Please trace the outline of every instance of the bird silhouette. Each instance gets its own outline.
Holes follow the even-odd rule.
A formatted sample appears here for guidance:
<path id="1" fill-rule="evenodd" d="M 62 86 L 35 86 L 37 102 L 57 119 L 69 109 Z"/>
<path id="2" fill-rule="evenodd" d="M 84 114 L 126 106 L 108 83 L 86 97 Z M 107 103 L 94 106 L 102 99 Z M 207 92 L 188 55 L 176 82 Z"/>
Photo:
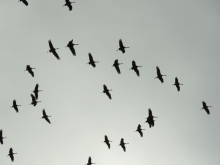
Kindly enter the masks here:
<path id="1" fill-rule="evenodd" d="M 40 87 L 38 86 L 40 85 L 36 84 L 34 91 L 33 91 L 35 95 L 36 101 L 38 98 L 38 92 L 43 91 L 38 89 Z"/>
<path id="2" fill-rule="evenodd" d="M 148 115 L 146 123 L 148 123 L 150 128 L 154 126 L 154 122 L 155 120 L 153 119 L 158 117 L 154 117 L 152 114 L 152 112 L 150 108 L 149 110 L 149 117 Z"/>
<path id="3" fill-rule="evenodd" d="M 134 132 L 139 132 L 140 136 L 143 137 L 143 134 L 142 130 L 146 130 L 145 129 L 141 129 L 141 125 L 139 124 L 136 131 Z"/>
<path id="4" fill-rule="evenodd" d="M 207 113 L 209 116 L 210 112 L 208 108 L 209 107 L 213 107 L 211 106 L 207 106 L 205 102 L 204 101 L 202 102 L 203 106 L 201 110 L 204 109 Z"/>
<path id="5" fill-rule="evenodd" d="M 111 67 L 115 67 L 115 68 L 119 75 L 120 74 L 121 74 L 119 66 L 120 65 L 124 63 L 118 63 L 118 59 L 117 58 L 114 62 L 113 66 Z"/>
<path id="6" fill-rule="evenodd" d="M 3 139 L 7 138 L 5 137 L 3 137 L 3 132 L 4 131 L 0 130 L 0 143 L 3 144 Z"/>
<path id="7" fill-rule="evenodd" d="M 93 65 L 91 66 L 96 67 L 96 64 L 94 63 L 98 63 L 98 61 L 94 61 L 92 56 L 90 52 L 88 55 L 89 55 L 89 62 L 86 64 Z"/>
<path id="8" fill-rule="evenodd" d="M 47 116 L 46 111 L 45 113 L 45 109 L 43 109 L 43 117 L 41 118 L 44 118 L 50 125 L 51 123 L 48 117 L 52 117 L 51 116 Z"/>
<path id="9" fill-rule="evenodd" d="M 133 59 L 132 64 L 132 66 L 130 70 L 134 70 L 136 72 L 137 76 L 141 76 L 140 75 L 138 68 L 139 67 L 143 67 L 141 66 L 137 66 L 135 61 Z"/>
<path id="10" fill-rule="evenodd" d="M 71 42 L 70 40 L 66 47 L 68 47 L 74 56 L 76 56 L 76 51 L 75 53 L 74 45 L 78 45 L 79 44 L 74 44 L 72 39 Z"/>
<path id="11" fill-rule="evenodd" d="M 91 165 L 96 163 L 92 163 L 92 160 L 90 156 L 88 159 L 88 163 L 85 165 Z"/>
<path id="12" fill-rule="evenodd" d="M 62 6 L 67 6 L 69 9 L 70 12 L 72 9 L 72 3 L 76 3 L 74 2 L 70 2 L 70 0 L 66 0 L 64 1 L 67 3 Z"/>
<path id="13" fill-rule="evenodd" d="M 110 91 L 104 83 L 103 88 L 103 92 L 101 93 L 105 93 L 109 98 L 109 99 L 113 99 L 111 97 L 111 94 L 108 92 L 113 90 L 111 89 Z"/>
<path id="14" fill-rule="evenodd" d="M 34 77 L 34 72 L 32 70 L 37 68 L 31 68 L 30 65 L 27 65 L 26 68 L 27 69 L 23 71 L 27 71 L 32 75 L 30 76 Z"/>
<path id="15" fill-rule="evenodd" d="M 14 160 L 14 154 L 18 154 L 17 153 L 13 153 L 13 149 L 11 148 L 10 148 L 8 156 L 10 156 L 12 163 Z"/>
<path id="16" fill-rule="evenodd" d="M 10 108 L 14 108 L 17 113 L 19 112 L 18 107 L 18 106 L 22 106 L 21 105 L 17 105 L 16 100 L 13 100 L 13 106 Z"/>
<path id="17" fill-rule="evenodd" d="M 28 6 L 28 2 L 25 0 L 19 0 L 19 2 L 23 2 L 26 6 Z"/>
<path id="18" fill-rule="evenodd" d="M 124 47 L 122 40 L 120 38 L 119 43 L 119 49 L 116 51 L 120 51 L 119 50 L 123 52 L 121 53 L 125 53 L 125 48 L 130 48 L 128 47 Z"/>
<path id="19" fill-rule="evenodd" d="M 119 145 L 123 148 L 124 152 L 126 152 L 126 149 L 125 144 L 130 144 L 128 143 L 124 143 L 124 139 L 122 137 Z"/>
<path id="20" fill-rule="evenodd" d="M 31 101 L 30 105 L 36 106 L 38 102 L 42 102 L 41 101 L 37 101 L 34 95 L 32 94 L 31 93 L 32 103 Z"/>
<path id="21" fill-rule="evenodd" d="M 54 48 L 52 43 L 51 40 L 48 41 L 50 49 L 49 52 L 46 53 L 53 53 L 54 56 L 59 60 L 60 60 L 60 58 L 56 51 L 56 50 L 60 48 Z"/>
<path id="22" fill-rule="evenodd" d="M 164 82 L 163 77 L 163 76 L 167 76 L 166 75 L 162 75 L 158 66 L 156 67 L 157 71 L 157 77 L 154 79 L 158 78 L 161 82 L 162 84 Z"/>
<path id="23" fill-rule="evenodd" d="M 110 150 L 110 142 L 111 142 L 113 141 L 109 141 L 108 137 L 105 135 L 105 140 L 104 141 Z"/>
<path id="24" fill-rule="evenodd" d="M 175 78 L 175 82 L 176 83 L 172 84 L 176 86 L 178 91 L 180 91 L 180 85 L 184 85 L 182 84 L 180 84 L 177 77 Z"/>

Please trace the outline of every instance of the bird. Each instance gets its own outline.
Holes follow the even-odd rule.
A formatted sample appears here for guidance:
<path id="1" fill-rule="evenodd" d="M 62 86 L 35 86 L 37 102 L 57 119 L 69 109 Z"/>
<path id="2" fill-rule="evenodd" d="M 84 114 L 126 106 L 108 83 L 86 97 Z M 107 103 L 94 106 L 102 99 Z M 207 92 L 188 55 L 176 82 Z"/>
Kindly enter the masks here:
<path id="1" fill-rule="evenodd" d="M 110 91 L 104 83 L 103 88 L 103 92 L 101 93 L 105 93 L 109 98 L 109 99 L 113 99 L 111 97 L 111 94 L 108 92 L 113 90 L 111 89 Z"/>
<path id="2" fill-rule="evenodd" d="M 38 102 L 42 102 L 41 101 L 37 101 L 34 95 L 32 94 L 31 93 L 32 103 L 31 101 L 30 105 L 33 104 L 31 105 L 36 106 Z"/>
<path id="3" fill-rule="evenodd" d="M 10 148 L 8 156 L 10 156 L 12 163 L 14 160 L 14 154 L 18 154 L 17 153 L 13 153 L 13 149 L 11 148 Z"/>
<path id="4" fill-rule="evenodd" d="M 33 91 L 35 95 L 36 101 L 38 98 L 38 92 L 43 91 L 38 89 L 40 87 L 38 86 L 40 85 L 36 84 L 34 91 Z"/>
<path id="5" fill-rule="evenodd" d="M 91 157 L 88 158 L 88 163 L 85 165 L 91 165 L 96 163 L 92 163 Z"/>
<path id="6" fill-rule="evenodd" d="M 74 44 L 73 41 L 72 39 L 71 42 L 70 40 L 66 47 L 69 47 L 70 50 L 75 57 L 76 55 L 76 51 L 75 53 L 74 45 L 78 45 L 79 44 Z"/>
<path id="7" fill-rule="evenodd" d="M 3 132 L 4 131 L 0 130 L 0 143 L 3 144 L 3 139 L 7 138 L 5 137 L 3 137 Z"/>
<path id="8" fill-rule="evenodd" d="M 70 2 L 70 0 L 65 0 L 66 2 L 67 3 L 62 6 L 67 6 L 69 9 L 70 12 L 72 9 L 72 5 L 71 4 L 76 2 Z"/>
<path id="9" fill-rule="evenodd" d="M 161 82 L 162 84 L 164 82 L 163 77 L 163 76 L 167 76 L 166 75 L 162 75 L 158 66 L 156 67 L 157 71 L 157 77 L 154 79 L 158 78 Z"/>
<path id="10" fill-rule="evenodd" d="M 175 78 L 175 82 L 176 83 L 172 84 L 176 86 L 178 91 L 180 91 L 180 85 L 184 85 L 182 84 L 180 84 L 177 77 Z"/>
<path id="11" fill-rule="evenodd" d="M 109 141 L 108 137 L 105 135 L 105 141 L 104 141 L 110 150 L 110 143 L 108 143 L 113 141 Z"/>
<path id="12" fill-rule="evenodd" d="M 143 134 L 142 130 L 146 130 L 145 129 L 141 129 L 141 125 L 139 124 L 136 131 L 134 132 L 139 132 L 140 136 L 143 137 Z"/>
<path id="13" fill-rule="evenodd" d="M 32 69 L 37 69 L 35 68 L 31 68 L 30 65 L 27 65 L 26 68 L 27 69 L 23 71 L 27 71 L 32 75 L 30 76 L 34 77 L 34 71 L 33 73 Z"/>
<path id="14" fill-rule="evenodd" d="M 98 61 L 94 61 L 92 56 L 90 52 L 88 55 L 89 55 L 89 62 L 86 64 L 93 65 L 91 66 L 96 67 L 96 64 L 94 63 L 98 63 Z"/>
<path id="15" fill-rule="evenodd" d="M 126 149 L 125 144 L 130 144 L 128 143 L 124 143 L 124 139 L 122 137 L 119 145 L 123 148 L 124 152 L 126 152 Z"/>
<path id="16" fill-rule="evenodd" d="M 125 48 L 130 48 L 128 47 L 124 47 L 122 40 L 120 38 L 119 43 L 119 49 L 116 51 L 120 51 L 119 50 L 123 52 L 121 53 L 125 53 Z"/>
<path id="17" fill-rule="evenodd" d="M 19 112 L 18 107 L 18 106 L 22 106 L 21 105 L 17 105 L 16 100 L 13 100 L 13 106 L 10 108 L 14 108 L 17 113 Z"/>
<path id="18" fill-rule="evenodd" d="M 49 52 L 46 53 L 53 53 L 54 56 L 59 60 L 60 60 L 60 58 L 57 53 L 56 50 L 60 48 L 54 48 L 52 43 L 51 40 L 48 41 L 50 49 Z"/>
<path id="19" fill-rule="evenodd" d="M 19 0 L 19 2 L 23 2 L 26 6 L 28 6 L 28 2 L 25 0 Z"/>
<path id="20" fill-rule="evenodd" d="M 153 119 L 158 117 L 154 117 L 152 114 L 152 112 L 150 108 L 149 109 L 148 112 L 149 110 L 149 115 L 148 115 L 146 123 L 148 123 L 150 128 L 153 126 L 154 126 L 154 122 L 155 120 Z"/>
<path id="21" fill-rule="evenodd" d="M 51 116 L 47 116 L 46 111 L 45 113 L 45 109 L 43 109 L 43 117 L 41 118 L 44 118 L 50 125 L 51 123 L 48 117 L 52 117 Z"/>
<path id="22" fill-rule="evenodd" d="M 119 75 L 120 74 L 121 74 L 119 66 L 120 65 L 124 63 L 118 63 L 118 59 L 117 58 L 114 62 L 113 66 L 111 67 L 115 67 L 115 68 Z"/>
<path id="23" fill-rule="evenodd" d="M 136 72 L 137 76 L 141 76 L 140 75 L 138 68 L 139 67 L 143 67 L 141 66 L 137 66 L 135 61 L 133 59 L 132 64 L 132 66 L 130 70 L 134 70 Z"/>
<path id="24" fill-rule="evenodd" d="M 213 107 L 211 106 L 207 106 L 205 102 L 204 101 L 202 102 L 203 106 L 201 110 L 204 109 L 207 113 L 209 116 L 210 112 L 208 108 L 209 107 Z"/>

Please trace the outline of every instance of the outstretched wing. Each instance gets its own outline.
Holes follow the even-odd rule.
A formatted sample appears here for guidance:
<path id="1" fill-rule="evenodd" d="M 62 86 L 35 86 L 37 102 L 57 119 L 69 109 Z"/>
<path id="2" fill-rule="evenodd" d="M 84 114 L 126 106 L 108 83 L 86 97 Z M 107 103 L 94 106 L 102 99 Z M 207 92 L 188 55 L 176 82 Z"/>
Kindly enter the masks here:
<path id="1" fill-rule="evenodd" d="M 70 49 L 73 55 L 76 56 L 76 54 L 75 50 L 73 46 L 71 46 Z"/>
<path id="2" fill-rule="evenodd" d="M 90 62 L 94 62 L 93 58 L 91 54 L 92 53 L 87 54 L 89 55 L 89 60 Z"/>
<path id="3" fill-rule="evenodd" d="M 126 148 L 125 145 L 121 145 L 122 149 L 123 147 L 124 152 L 126 152 Z"/>
<path id="4" fill-rule="evenodd" d="M 161 75 L 159 67 L 158 66 L 156 67 L 157 71 L 157 75 Z"/>
<path id="5" fill-rule="evenodd" d="M 110 95 L 109 91 L 106 91 L 106 95 L 110 98 L 108 99 L 113 99 L 111 97 L 111 93 Z"/>
<path id="6" fill-rule="evenodd" d="M 120 38 L 119 42 L 119 46 L 120 48 L 124 48 L 124 46 L 122 40 Z"/>
<path id="7" fill-rule="evenodd" d="M 43 111 L 43 116 L 47 116 L 44 108 Z"/>
<path id="8" fill-rule="evenodd" d="M 59 61 L 60 59 L 60 58 L 55 49 L 53 52 L 53 54 Z"/>
<path id="9" fill-rule="evenodd" d="M 45 119 L 50 125 L 51 123 L 48 117 L 45 117 Z"/>
<path id="10" fill-rule="evenodd" d="M 115 68 L 119 75 L 120 74 L 121 74 L 120 70 L 119 65 L 115 65 Z"/>
<path id="11" fill-rule="evenodd" d="M 30 76 L 34 77 L 34 71 L 33 73 L 32 69 L 28 69 L 28 72 L 32 75 Z"/>
<path id="12" fill-rule="evenodd" d="M 3 144 L 3 134 L 1 129 L 0 132 L 0 143 Z"/>
<path id="13" fill-rule="evenodd" d="M 208 108 L 209 107 L 205 108 L 205 110 L 209 116 L 210 112 Z"/>
<path id="14" fill-rule="evenodd" d="M 139 72 L 138 68 L 134 68 L 135 73 L 136 71 L 137 76 L 141 75 L 139 73 Z"/>
<path id="15" fill-rule="evenodd" d="M 28 2 L 26 0 L 22 0 L 23 3 L 27 6 L 28 6 Z"/>
<path id="16" fill-rule="evenodd" d="M 71 3 L 68 3 L 67 5 L 69 9 L 70 12 L 72 10 L 72 6 Z"/>
<path id="17" fill-rule="evenodd" d="M 143 137 L 143 132 L 140 130 L 138 131 L 141 137 Z"/>
<path id="18" fill-rule="evenodd" d="M 161 82 L 162 84 L 164 81 L 162 76 L 159 76 L 158 78 Z"/>
<path id="19" fill-rule="evenodd" d="M 49 45 L 49 46 L 51 50 L 54 49 L 53 45 L 51 41 L 51 40 L 48 41 Z"/>
<path id="20" fill-rule="evenodd" d="M 32 94 L 31 93 L 32 102 L 36 102 L 35 96 Z"/>

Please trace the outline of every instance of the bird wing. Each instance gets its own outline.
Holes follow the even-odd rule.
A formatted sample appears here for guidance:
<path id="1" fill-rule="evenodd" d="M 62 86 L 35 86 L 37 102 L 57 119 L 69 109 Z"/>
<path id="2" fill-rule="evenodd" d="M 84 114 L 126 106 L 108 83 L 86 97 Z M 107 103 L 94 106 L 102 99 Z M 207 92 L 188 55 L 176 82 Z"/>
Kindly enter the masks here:
<path id="1" fill-rule="evenodd" d="M 203 103 L 203 107 L 206 107 L 206 104 L 203 100 L 202 105 Z"/>
<path id="2" fill-rule="evenodd" d="M 0 137 L 0 143 L 3 144 L 3 139 L 4 138 Z"/>
<path id="3" fill-rule="evenodd" d="M 68 3 L 67 5 L 69 9 L 70 12 L 72 10 L 72 6 L 71 3 Z"/>
<path id="4" fill-rule="evenodd" d="M 37 91 L 38 91 L 39 85 L 37 83 L 34 90 Z"/>
<path id="5" fill-rule="evenodd" d="M 119 46 L 120 48 L 124 48 L 124 46 L 122 40 L 120 38 L 119 42 Z"/>
<path id="6" fill-rule="evenodd" d="M 28 69 L 28 72 L 32 75 L 30 76 L 34 77 L 34 71 L 33 73 L 32 69 Z"/>
<path id="7" fill-rule="evenodd" d="M 16 106 L 16 100 L 13 100 L 13 106 Z"/>
<path id="8" fill-rule="evenodd" d="M 107 145 L 110 150 L 110 143 L 108 142 L 106 142 Z"/>
<path id="9" fill-rule="evenodd" d="M 138 131 L 141 137 L 143 137 L 143 132 L 140 130 Z"/>
<path id="10" fill-rule="evenodd" d="M 125 145 L 121 145 L 122 149 L 123 147 L 124 152 L 126 152 L 126 148 Z"/>
<path id="11" fill-rule="evenodd" d="M 48 41 L 49 45 L 49 46 L 51 50 L 54 49 L 53 45 L 51 41 L 51 40 Z"/>
<path id="12" fill-rule="evenodd" d="M 111 95 L 108 90 L 107 92 L 106 90 L 106 94 L 109 98 L 110 99 L 111 99 Z"/>
<path id="13" fill-rule="evenodd" d="M 14 106 L 15 111 L 18 113 L 19 111 L 17 106 Z"/>
<path id="14" fill-rule="evenodd" d="M 44 108 L 43 111 L 43 116 L 47 116 Z"/>
<path id="15" fill-rule="evenodd" d="M 149 110 L 149 116 L 153 117 L 152 116 L 152 112 L 150 108 Z"/>
<path id="16" fill-rule="evenodd" d="M 135 73 L 136 71 L 137 76 L 141 75 L 139 73 L 139 72 L 138 68 L 134 68 Z"/>
<path id="17" fill-rule="evenodd" d="M 175 80 L 175 84 L 179 84 L 178 79 L 176 76 Z"/>
<path id="18" fill-rule="evenodd" d="M 26 0 L 22 0 L 23 3 L 27 6 L 28 6 L 28 2 Z"/>
<path id="19" fill-rule="evenodd" d="M 136 130 L 141 129 L 141 125 L 139 124 L 137 128 L 138 129 Z"/>
<path id="20" fill-rule="evenodd" d="M 45 120 L 50 124 L 51 123 L 48 117 L 45 117 Z"/>
<path id="21" fill-rule="evenodd" d="M 92 56 L 90 52 L 88 55 L 89 55 L 89 61 L 92 62 L 94 61 Z"/>
<path id="22" fill-rule="evenodd" d="M 34 91 L 35 97 L 37 101 L 38 98 L 38 91 Z"/>
<path id="23" fill-rule="evenodd" d="M 76 54 L 75 50 L 73 46 L 71 46 L 70 49 L 73 55 L 76 56 Z"/>
<path id="24" fill-rule="evenodd" d="M 177 90 L 180 91 L 180 87 L 179 84 L 176 84 Z"/>
<path id="25" fill-rule="evenodd" d="M 160 76 L 158 77 L 162 84 L 164 82 L 162 76 Z"/>
<path id="26" fill-rule="evenodd" d="M 69 0 L 65 0 L 66 4 L 69 3 L 71 2 Z"/>
<path id="27" fill-rule="evenodd" d="M 14 157 L 13 154 L 10 154 L 11 161 L 13 162 L 14 161 Z"/>
<path id="28" fill-rule="evenodd" d="M 105 134 L 105 141 L 109 141 L 107 136 Z"/>
<path id="29" fill-rule="evenodd" d="M 88 164 L 91 164 L 91 160 L 92 162 L 91 157 L 89 157 L 88 162 Z"/>
<path id="30" fill-rule="evenodd" d="M 36 102 L 35 96 L 32 94 L 31 93 L 32 101 L 32 102 Z"/>
<path id="31" fill-rule="evenodd" d="M 121 73 L 120 70 L 119 65 L 115 65 L 115 68 L 119 75 Z"/>
<path id="32" fill-rule="evenodd" d="M 205 110 L 209 116 L 210 112 L 208 108 L 205 108 Z"/>
<path id="33" fill-rule="evenodd" d="M 157 75 L 161 75 L 159 67 L 156 67 L 157 71 Z"/>
<path id="34" fill-rule="evenodd" d="M 93 62 L 91 62 L 91 65 L 94 67 L 96 67 L 96 64 Z"/>

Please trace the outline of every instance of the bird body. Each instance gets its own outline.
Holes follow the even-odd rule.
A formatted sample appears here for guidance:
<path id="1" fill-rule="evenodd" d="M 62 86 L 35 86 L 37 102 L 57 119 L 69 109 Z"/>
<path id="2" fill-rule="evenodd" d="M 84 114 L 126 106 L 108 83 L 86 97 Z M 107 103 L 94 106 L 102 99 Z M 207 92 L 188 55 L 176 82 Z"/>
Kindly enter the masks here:
<path id="1" fill-rule="evenodd" d="M 13 100 L 13 106 L 10 108 L 14 108 L 17 113 L 19 112 L 18 107 L 18 106 L 22 106 L 21 105 L 17 105 L 16 100 Z"/>
<path id="2" fill-rule="evenodd" d="M 38 98 L 38 92 L 43 91 L 38 89 L 40 87 L 38 86 L 40 85 L 36 84 L 34 91 L 33 91 L 35 95 L 36 101 Z"/>
<path id="3" fill-rule="evenodd" d="M 156 67 L 157 71 L 157 77 L 154 79 L 158 78 L 161 82 L 162 84 L 164 82 L 163 77 L 163 76 L 167 76 L 166 75 L 162 75 L 158 66 Z"/>
<path id="4" fill-rule="evenodd" d="M 49 119 L 49 117 L 50 117 L 52 116 L 48 116 L 45 111 L 45 109 L 43 109 L 43 117 L 41 118 L 44 118 L 50 125 L 51 123 Z"/>
<path id="5" fill-rule="evenodd" d="M 137 76 L 141 76 L 140 75 L 138 68 L 139 67 L 143 67 L 141 66 L 137 66 L 135 61 L 133 59 L 132 64 L 131 70 L 134 70 L 136 72 Z"/>
<path id="6" fill-rule="evenodd" d="M 0 130 L 0 143 L 3 144 L 3 139 L 7 138 L 5 137 L 3 137 L 3 132 L 4 131 Z"/>
<path id="7" fill-rule="evenodd" d="M 124 143 L 124 139 L 122 137 L 119 145 L 123 148 L 124 152 L 126 152 L 126 149 L 125 144 L 130 144 L 128 143 Z"/>
<path id="8" fill-rule="evenodd" d="M 31 93 L 32 102 L 29 104 L 33 104 L 31 105 L 36 106 L 38 102 L 42 102 L 41 101 L 37 101 L 34 95 L 32 94 Z"/>
<path id="9" fill-rule="evenodd" d="M 122 40 L 120 38 L 119 43 L 119 49 L 117 51 L 119 50 L 123 52 L 121 53 L 125 53 L 125 48 L 130 48 L 128 47 L 124 47 Z"/>
<path id="10" fill-rule="evenodd" d="M 145 129 L 141 129 L 141 125 L 139 124 L 136 131 L 134 132 L 139 132 L 140 136 L 143 137 L 143 134 L 142 130 L 146 130 Z"/>
<path id="11" fill-rule="evenodd" d="M 120 74 L 121 74 L 119 66 L 120 65 L 124 63 L 118 63 L 118 59 L 117 58 L 114 62 L 113 67 L 115 67 L 115 68 L 119 75 Z"/>
<path id="12" fill-rule="evenodd" d="M 111 142 L 113 141 L 109 141 L 108 137 L 105 135 L 105 141 L 104 141 L 110 150 L 110 142 Z"/>
<path id="13" fill-rule="evenodd" d="M 28 6 L 28 2 L 25 0 L 20 0 L 18 1 L 22 2 L 27 6 Z"/>
<path id="14" fill-rule="evenodd" d="M 32 70 L 37 68 L 31 68 L 29 64 L 28 66 L 27 64 L 25 72 L 26 71 L 27 71 L 32 75 L 30 76 L 34 77 L 34 72 Z"/>
<path id="15" fill-rule="evenodd" d="M 71 42 L 70 40 L 66 47 L 68 47 L 74 56 L 76 56 L 76 51 L 75 53 L 74 45 L 78 45 L 79 44 L 74 44 L 72 39 Z"/>
<path id="16" fill-rule="evenodd" d="M 94 61 L 93 59 L 93 55 L 92 57 L 91 53 L 87 54 L 89 55 L 89 62 L 86 64 L 93 65 L 91 66 L 96 67 L 96 64 L 94 63 L 98 63 L 98 61 Z"/>
<path id="17" fill-rule="evenodd" d="M 211 106 L 207 106 L 205 102 L 204 101 L 202 102 L 203 106 L 201 110 L 204 109 L 207 113 L 209 116 L 210 112 L 208 108 L 209 107 L 213 107 Z"/>
<path id="18" fill-rule="evenodd" d="M 10 148 L 8 156 L 10 156 L 12 163 L 14 160 L 14 154 L 18 154 L 17 153 L 13 153 L 13 149 L 11 148 Z"/>
<path id="19" fill-rule="evenodd" d="M 76 3 L 74 2 L 70 2 L 70 0 L 66 0 L 64 1 L 67 3 L 62 6 L 67 6 L 69 9 L 70 12 L 72 9 L 72 3 Z"/>
<path id="20" fill-rule="evenodd" d="M 175 78 L 175 82 L 176 83 L 172 84 L 176 86 L 178 91 L 180 91 L 180 85 L 184 85 L 182 84 L 180 84 L 177 77 Z"/>
<path id="21" fill-rule="evenodd" d="M 113 99 L 111 97 L 111 94 L 108 92 L 113 90 L 109 90 L 105 84 L 103 86 L 103 92 L 101 93 L 105 93 L 109 98 L 109 99 Z"/>
<path id="22" fill-rule="evenodd" d="M 88 159 L 88 163 L 85 165 L 91 165 L 96 163 L 92 163 L 92 160 L 90 156 Z"/>
<path id="23" fill-rule="evenodd" d="M 51 52 L 49 53 L 53 53 L 54 56 L 59 60 L 60 60 L 60 58 L 56 51 L 56 49 L 60 49 L 58 48 L 54 48 L 52 43 L 51 40 L 48 41 L 50 49 L 48 53 Z"/>

